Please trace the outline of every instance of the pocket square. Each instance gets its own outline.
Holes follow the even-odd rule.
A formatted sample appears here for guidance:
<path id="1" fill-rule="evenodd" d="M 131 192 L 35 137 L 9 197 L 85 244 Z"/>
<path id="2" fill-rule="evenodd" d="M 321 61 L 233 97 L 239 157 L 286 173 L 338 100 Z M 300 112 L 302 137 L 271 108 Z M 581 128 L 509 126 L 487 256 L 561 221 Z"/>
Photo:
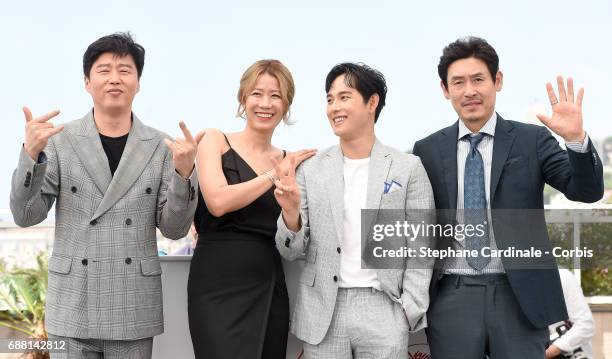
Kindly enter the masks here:
<path id="1" fill-rule="evenodd" d="M 384 194 L 388 194 L 396 191 L 402 188 L 402 185 L 399 183 L 393 180 L 390 182 L 384 182 Z"/>
<path id="2" fill-rule="evenodd" d="M 512 166 L 516 163 L 522 160 L 523 157 L 522 156 L 518 156 L 516 157 L 515 157 L 508 159 L 504 165 L 504 167 L 508 167 Z"/>

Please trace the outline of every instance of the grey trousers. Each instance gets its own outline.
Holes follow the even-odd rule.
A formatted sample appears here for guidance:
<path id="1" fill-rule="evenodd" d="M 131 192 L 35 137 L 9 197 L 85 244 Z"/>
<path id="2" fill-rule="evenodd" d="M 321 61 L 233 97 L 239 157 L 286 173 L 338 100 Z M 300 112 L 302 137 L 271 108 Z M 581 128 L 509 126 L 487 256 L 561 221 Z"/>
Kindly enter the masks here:
<path id="1" fill-rule="evenodd" d="M 370 359 L 408 359 L 408 326 L 407 319 L 400 304 L 393 301 L 384 293 L 370 288 L 339 288 L 336 303 L 330 326 L 322 342 L 317 345 L 304 343 L 304 359 Z"/>
<path id="2" fill-rule="evenodd" d="M 440 281 L 437 296 L 433 299 L 427 314 L 428 326 L 426 332 L 432 359 L 460 358 L 465 359 L 484 359 L 486 354 L 490 359 L 544 358 L 549 339 L 548 328 L 536 329 L 524 315 L 504 274 L 490 274 L 475 276 L 445 275 Z"/>
<path id="3" fill-rule="evenodd" d="M 66 350 L 61 352 L 50 352 L 51 359 L 150 359 L 152 355 L 153 337 L 135 340 L 109 340 L 72 338 L 53 335 L 49 333 L 49 340 L 58 341 L 64 341 Z"/>

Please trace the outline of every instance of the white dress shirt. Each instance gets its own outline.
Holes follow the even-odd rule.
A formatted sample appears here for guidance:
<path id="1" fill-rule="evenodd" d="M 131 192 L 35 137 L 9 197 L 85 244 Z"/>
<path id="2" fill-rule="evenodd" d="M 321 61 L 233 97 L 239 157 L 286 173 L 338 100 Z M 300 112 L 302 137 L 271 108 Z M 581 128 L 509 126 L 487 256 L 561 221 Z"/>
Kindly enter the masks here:
<path id="1" fill-rule="evenodd" d="M 491 196 L 490 191 L 491 178 L 492 158 L 495 134 L 495 130 L 497 122 L 497 113 L 494 111 L 492 116 L 477 133 L 472 133 L 460 118 L 458 125 L 457 150 L 457 210 L 464 209 L 464 176 L 466 159 L 471 149 L 470 143 L 468 139 L 463 137 L 469 134 L 473 136 L 478 133 L 482 133 L 486 134 L 477 147 L 478 150 L 483 160 L 484 169 L 485 193 L 487 208 L 491 210 L 490 200 Z M 481 271 L 471 268 L 467 262 L 466 258 L 461 257 L 457 258 L 451 257 L 446 260 L 444 266 L 444 273 L 464 275 L 475 275 L 497 273 L 504 273 L 505 271 L 500 257 L 491 257 L 489 263 Z M 589 139 L 587 135 L 582 142 L 566 142 L 566 147 L 570 150 L 581 153 L 585 153 L 588 151 Z M 492 225 L 489 225 L 489 233 L 490 247 L 492 251 L 497 249 Z M 456 239 L 453 243 L 454 249 L 459 250 L 464 249 L 465 243 L 465 239 Z M 457 216 L 458 224 L 463 222 L 461 211 L 458 211 Z M 490 216 L 489 223 L 491 223 Z"/>
<path id="2" fill-rule="evenodd" d="M 484 170 L 485 194 L 487 208 L 490 209 L 490 189 L 493 148 L 495 129 L 497 122 L 497 114 L 494 112 L 492 116 L 478 132 L 486 134 L 477 146 L 477 148 L 483 160 Z M 464 209 L 464 183 L 465 163 L 468 155 L 471 149 L 470 141 L 464 136 L 469 135 L 477 135 L 469 130 L 461 119 L 458 124 L 459 128 L 457 142 L 457 210 Z M 500 257 L 491 257 L 489 263 L 481 271 L 471 268 L 468 263 L 466 258 L 460 257 L 456 258 L 452 257 L 445 261 L 444 272 L 449 274 L 472 275 L 499 273 L 505 273 Z M 489 229 L 489 245 L 492 251 L 497 249 L 492 226 L 490 224 Z M 464 249 L 465 245 L 465 239 L 455 239 L 453 244 L 456 250 Z M 457 218 L 458 223 L 463 223 L 462 213 L 458 210 Z"/>

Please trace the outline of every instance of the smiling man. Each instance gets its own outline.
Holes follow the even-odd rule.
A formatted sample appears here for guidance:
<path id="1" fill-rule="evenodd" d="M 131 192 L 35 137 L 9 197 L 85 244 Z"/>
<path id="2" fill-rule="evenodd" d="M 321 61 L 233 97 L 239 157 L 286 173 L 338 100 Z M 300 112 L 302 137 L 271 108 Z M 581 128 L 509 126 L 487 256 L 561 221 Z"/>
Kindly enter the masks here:
<path id="1" fill-rule="evenodd" d="M 163 333 L 161 272 L 156 243 L 156 226 L 166 238 L 181 239 L 188 231 L 196 208 L 198 183 L 194 166 L 198 136 L 194 139 L 184 124 L 180 124 L 186 139 L 169 140 L 166 135 L 143 124 L 132 112 L 132 102 L 140 87 L 139 80 L 143 70 L 145 50 L 127 34 L 118 33 L 100 38 L 89 46 L 83 57 L 85 87 L 93 99 L 93 109 L 83 118 L 56 127 L 48 121 L 59 114 L 58 110 L 34 119 L 28 108 L 24 108 L 26 123 L 25 140 L 12 181 L 10 206 L 16 223 L 21 226 L 29 226 L 42 222 L 55 202 L 55 236 L 49 268 L 45 321 L 50 340 L 65 342 L 66 352 L 51 353 L 52 358 L 151 358 L 153 336 Z"/>
<path id="2" fill-rule="evenodd" d="M 438 66 L 441 87 L 444 95 L 451 103 L 459 118 L 455 123 L 417 142 L 413 153 L 421 158 L 433 187 L 436 207 L 457 214 L 439 219 L 448 223 L 469 222 L 481 216 L 485 222 L 487 210 L 492 210 L 492 223 L 484 235 L 440 239 L 437 248 L 470 249 L 481 253 L 481 249 L 529 248 L 537 243 L 550 250 L 543 213 L 543 189 L 545 182 L 562 192 L 572 201 L 595 202 L 603 195 L 602 164 L 583 128 L 582 109 L 583 89 L 579 90 L 575 98 L 572 79 L 568 79 L 566 87 L 562 77 L 558 78 L 558 98 L 549 83 L 547 89 L 553 112 L 552 118 L 542 115 L 537 116 L 548 128 L 565 140 L 568 151 L 563 150 L 545 127 L 504 120 L 496 111 L 496 95 L 502 89 L 503 76 L 498 67 L 499 60 L 494 48 L 483 39 L 471 37 L 458 40 L 445 47 Z M 429 324 L 427 335 L 433 359 L 453 358 L 480 359 L 486 355 L 490 358 L 543 358 L 548 341 L 547 325 L 568 318 L 555 261 L 550 261 L 545 269 L 517 268 L 511 258 L 476 257 L 438 260 L 431 287 L 431 303 L 428 313 Z M 530 226 L 512 225 L 509 221 L 499 220 L 501 210 L 537 210 Z"/>
<path id="3" fill-rule="evenodd" d="M 335 135 L 339 137 L 339 144 L 322 151 L 313 158 L 306 161 L 295 171 L 285 175 L 278 167 L 275 195 L 282 209 L 276 236 L 277 249 L 284 258 L 292 260 L 305 254 L 306 262 L 300 277 L 291 329 L 296 336 L 303 341 L 305 358 L 407 358 L 408 332 L 418 330 L 426 326 L 425 312 L 429 302 L 427 290 L 431 276 L 433 263 L 426 258 L 413 258 L 403 261 L 393 268 L 377 269 L 362 268 L 362 254 L 369 246 L 362 248 L 362 209 L 392 209 L 404 221 L 410 210 L 433 208 L 433 194 L 423 166 L 416 157 L 386 146 L 376 139 L 374 128 L 385 102 L 387 89 L 384 77 L 380 72 L 362 64 L 344 63 L 336 66 L 328 74 L 325 84 L 327 96 L 327 117 Z M 428 243 L 429 238 L 418 238 L 416 244 Z M 407 239 L 397 245 L 409 246 Z"/>

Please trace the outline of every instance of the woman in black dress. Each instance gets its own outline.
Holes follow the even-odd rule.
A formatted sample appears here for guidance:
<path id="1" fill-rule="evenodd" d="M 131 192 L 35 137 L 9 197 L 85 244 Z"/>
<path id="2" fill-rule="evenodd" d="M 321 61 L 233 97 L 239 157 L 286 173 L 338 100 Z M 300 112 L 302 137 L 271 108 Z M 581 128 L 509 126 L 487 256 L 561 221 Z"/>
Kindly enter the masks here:
<path id="1" fill-rule="evenodd" d="M 242 76 L 238 93 L 239 107 L 237 115 L 245 119 L 245 127 L 243 131 L 226 135 L 216 130 L 208 130 L 198 149 L 197 168 L 201 191 L 195 218 L 198 241 L 191 263 L 188 285 L 188 307 L 190 332 L 196 358 L 233 359 L 285 358 L 289 321 L 289 308 L 287 291 L 280 257 L 276 249 L 274 238 L 280 209 L 273 195 L 275 177 L 272 158 L 279 159 L 283 171 L 289 171 L 292 161 L 296 165 L 314 154 L 315 150 L 304 150 L 289 154 L 272 146 L 271 140 L 274 130 L 281 120 L 287 120 L 294 93 L 294 86 L 291 74 L 283 64 L 276 60 L 261 60 L 250 66 Z"/>

